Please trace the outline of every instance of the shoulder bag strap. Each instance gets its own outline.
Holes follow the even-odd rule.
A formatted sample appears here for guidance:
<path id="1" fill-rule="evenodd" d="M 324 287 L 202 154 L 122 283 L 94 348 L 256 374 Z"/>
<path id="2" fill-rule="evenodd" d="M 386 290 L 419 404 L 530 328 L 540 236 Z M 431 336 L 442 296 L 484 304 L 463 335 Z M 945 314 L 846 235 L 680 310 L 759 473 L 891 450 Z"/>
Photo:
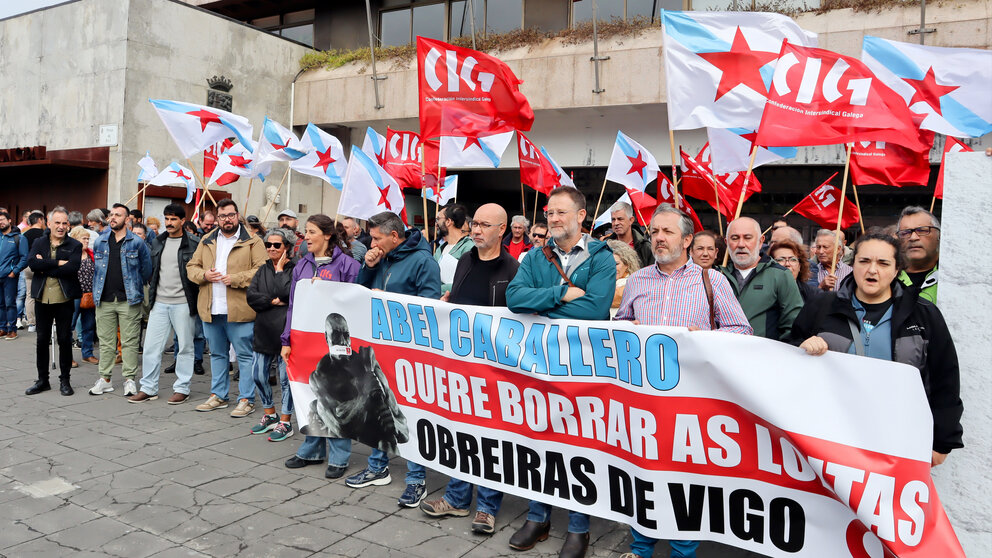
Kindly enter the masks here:
<path id="1" fill-rule="evenodd" d="M 557 258 L 556 259 L 550 246 L 545 245 L 542 250 L 542 252 L 549 262 L 551 262 L 569 287 L 573 287 L 575 286 L 567 276 Z"/>
<path id="2" fill-rule="evenodd" d="M 856 354 L 860 356 L 865 356 L 865 348 L 859 327 L 852 321 L 848 320 L 848 324 L 852 333 L 852 339 Z"/>
<path id="3" fill-rule="evenodd" d="M 716 330 L 717 326 L 715 316 L 715 312 L 714 297 L 712 285 L 709 275 L 709 269 L 705 268 L 701 269 L 704 288 L 709 307 L 709 317 L 711 330 Z"/>

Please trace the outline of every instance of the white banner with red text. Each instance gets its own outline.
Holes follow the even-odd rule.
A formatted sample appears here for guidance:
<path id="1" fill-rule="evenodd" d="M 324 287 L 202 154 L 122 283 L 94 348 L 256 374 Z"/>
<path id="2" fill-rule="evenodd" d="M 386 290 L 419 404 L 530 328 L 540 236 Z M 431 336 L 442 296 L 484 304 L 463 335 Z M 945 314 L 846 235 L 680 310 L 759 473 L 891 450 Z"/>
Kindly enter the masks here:
<path id="1" fill-rule="evenodd" d="M 965 556 L 930 478 L 932 420 L 918 371 L 908 366 L 835 352 L 815 358 L 790 345 L 750 336 L 601 321 L 555 320 L 493 308 L 455 305 L 329 281 L 300 281 L 293 304 L 289 375 L 301 433 L 356 439 L 462 480 L 628 525 L 647 535 L 663 539 L 712 540 L 771 556 L 855 557 Z"/>

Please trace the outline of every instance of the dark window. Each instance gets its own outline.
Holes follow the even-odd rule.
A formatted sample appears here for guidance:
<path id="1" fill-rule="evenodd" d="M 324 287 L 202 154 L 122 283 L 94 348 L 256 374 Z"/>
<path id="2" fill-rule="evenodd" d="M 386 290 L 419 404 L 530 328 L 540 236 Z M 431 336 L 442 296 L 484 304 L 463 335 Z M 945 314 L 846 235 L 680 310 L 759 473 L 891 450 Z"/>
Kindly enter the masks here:
<path id="1" fill-rule="evenodd" d="M 396 46 L 408 44 L 411 40 L 411 10 L 408 8 L 386 12 L 382 12 L 380 17 L 381 21 L 380 42 L 380 46 Z"/>
<path id="2" fill-rule="evenodd" d="M 292 40 L 308 45 L 313 47 L 315 9 L 310 9 L 260 18 L 249 21 L 251 25 Z"/>
<path id="3" fill-rule="evenodd" d="M 485 28 L 487 32 L 502 33 L 522 28 L 523 8 L 523 0 L 486 0 L 486 23 Z M 477 1 L 475 6 L 477 11 L 481 2 Z"/>
<path id="4" fill-rule="evenodd" d="M 472 26 L 468 2 L 464 0 L 455 0 L 450 3 L 449 34 L 449 39 L 465 36 L 471 36 Z M 484 34 L 485 24 L 485 4 L 484 0 L 475 0 L 474 5 L 476 35 L 480 35 Z"/>
<path id="5" fill-rule="evenodd" d="M 441 40 L 445 39 L 444 19 L 445 7 L 446 6 L 442 3 L 413 7 L 413 34 L 410 41 L 414 40 L 418 36 Z"/>

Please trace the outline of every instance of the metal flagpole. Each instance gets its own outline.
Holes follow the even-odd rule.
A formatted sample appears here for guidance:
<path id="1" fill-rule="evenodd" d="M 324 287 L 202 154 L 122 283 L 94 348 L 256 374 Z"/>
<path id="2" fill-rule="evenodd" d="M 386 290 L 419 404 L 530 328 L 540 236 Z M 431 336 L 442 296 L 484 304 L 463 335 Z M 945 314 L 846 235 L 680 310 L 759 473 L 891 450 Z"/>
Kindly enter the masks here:
<path id="1" fill-rule="evenodd" d="M 470 15 L 470 25 L 472 41 L 472 48 L 476 50 L 476 36 L 475 21 L 474 0 L 468 0 L 469 11 Z"/>
<path id="2" fill-rule="evenodd" d="M 375 100 L 375 109 L 380 109 L 384 107 L 380 102 L 379 90 L 377 81 L 386 79 L 386 76 L 381 77 L 377 74 L 375 54 L 375 46 L 372 28 L 372 20 L 370 0 L 366 0 L 367 21 L 372 69 L 372 74 L 371 79 L 373 79 Z"/>

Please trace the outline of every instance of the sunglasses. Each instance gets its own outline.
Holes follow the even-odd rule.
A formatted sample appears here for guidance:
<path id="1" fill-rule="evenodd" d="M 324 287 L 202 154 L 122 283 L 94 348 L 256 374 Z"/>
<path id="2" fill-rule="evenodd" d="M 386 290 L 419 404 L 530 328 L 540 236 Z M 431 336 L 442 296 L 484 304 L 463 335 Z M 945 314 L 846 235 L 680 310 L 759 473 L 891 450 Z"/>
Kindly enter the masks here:
<path id="1" fill-rule="evenodd" d="M 546 238 L 546 234 L 534 233 L 530 234 L 533 238 L 542 239 Z"/>
<path id="2" fill-rule="evenodd" d="M 284 245 L 283 243 L 273 242 L 265 242 L 263 243 L 266 249 L 272 248 L 276 248 L 278 249 L 283 247 Z"/>

